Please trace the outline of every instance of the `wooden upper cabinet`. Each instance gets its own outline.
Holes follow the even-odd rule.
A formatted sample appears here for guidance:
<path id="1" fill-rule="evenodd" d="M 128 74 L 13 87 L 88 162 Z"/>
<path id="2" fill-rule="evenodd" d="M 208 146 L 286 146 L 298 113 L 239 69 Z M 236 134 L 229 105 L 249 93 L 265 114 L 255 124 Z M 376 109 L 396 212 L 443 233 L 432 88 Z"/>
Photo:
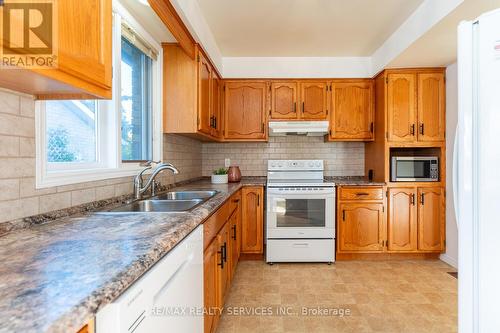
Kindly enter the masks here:
<path id="1" fill-rule="evenodd" d="M 326 120 L 328 115 L 328 92 L 329 86 L 327 82 L 300 82 L 300 113 L 299 117 L 302 119 L 311 120 Z"/>
<path id="2" fill-rule="evenodd" d="M 254 253 L 259 254 L 263 253 L 263 199 L 264 201 L 263 192 L 263 187 L 244 187 L 242 190 L 242 234 L 241 253 Z"/>
<path id="3" fill-rule="evenodd" d="M 373 139 L 374 132 L 374 86 L 373 82 L 362 81 L 364 82 L 342 83 L 333 83 L 331 97 L 332 103 L 331 110 L 331 126 L 330 139 L 334 140 L 365 141 Z"/>
<path id="4" fill-rule="evenodd" d="M 112 74 L 111 61 L 111 36 L 112 32 L 111 27 L 111 0 L 90 0 L 86 1 L 70 0 L 58 1 L 58 7 L 59 15 L 58 19 L 59 33 L 59 69 L 104 87 L 111 87 Z"/>
<path id="5" fill-rule="evenodd" d="M 212 99 L 212 71 L 211 66 L 207 59 L 200 53 L 198 56 L 198 130 L 203 133 L 207 134 L 211 134 L 212 130 Z"/>
<path id="6" fill-rule="evenodd" d="M 388 194 L 388 251 L 398 252 L 415 251 L 417 248 L 417 234 L 416 211 L 416 188 L 390 188 Z"/>
<path id="7" fill-rule="evenodd" d="M 224 138 L 228 140 L 266 140 L 267 135 L 266 116 L 266 91 L 267 86 L 265 82 L 229 81 L 225 83 L 224 98 Z"/>
<path id="8" fill-rule="evenodd" d="M 417 75 L 418 79 L 418 108 L 418 141 L 445 141 L 445 90 L 444 73 L 422 73 Z"/>
<path id="9" fill-rule="evenodd" d="M 211 115 L 210 119 L 212 127 L 212 135 L 217 138 L 222 138 L 223 119 L 222 115 L 221 96 L 221 81 L 218 76 L 214 73 L 212 73 L 212 93 L 211 98 L 212 96 L 212 102 Z"/>
<path id="10" fill-rule="evenodd" d="M 164 105 L 163 124 L 163 133 L 184 134 L 206 141 L 212 140 L 217 141 L 222 138 L 221 94 L 222 82 L 219 78 L 217 72 L 201 49 L 197 47 L 195 60 L 186 54 L 179 44 L 173 43 L 163 43 L 163 101 Z"/>
<path id="11" fill-rule="evenodd" d="M 445 207 L 444 200 L 443 189 L 438 187 L 432 187 L 428 188 L 418 188 L 418 250 L 423 251 L 434 251 L 439 252 L 444 250 L 444 213 Z"/>
<path id="12" fill-rule="evenodd" d="M 206 309 L 215 308 L 219 306 L 218 301 L 218 289 L 219 263 L 220 259 L 217 252 L 219 251 L 217 238 L 204 250 L 204 305 Z M 204 315 L 204 332 L 207 333 L 215 332 L 218 316 L 214 313 L 208 313 Z"/>
<path id="13" fill-rule="evenodd" d="M 271 111 L 270 118 L 274 120 L 277 119 L 298 119 L 298 114 L 297 109 L 298 93 L 297 82 L 271 82 Z"/>
<path id="14" fill-rule="evenodd" d="M 340 203 L 338 213 L 338 223 L 339 235 L 338 237 L 339 251 L 352 252 L 358 251 L 361 252 L 376 252 L 383 251 L 384 231 L 384 224 L 383 203 Z"/>
<path id="15" fill-rule="evenodd" d="M 57 18 L 58 22 L 57 45 L 57 68 L 51 69 L 38 69 L 0 70 L 0 86 L 33 95 L 40 99 L 59 98 L 102 98 L 111 99 L 112 92 L 112 0 L 65 0 L 57 2 Z"/>
<path id="16" fill-rule="evenodd" d="M 415 141 L 416 137 L 417 116 L 416 109 L 416 74 L 396 74 L 392 73 L 387 76 L 388 80 L 387 89 L 387 117 L 388 141 L 401 141 L 406 142 L 411 141 Z"/>

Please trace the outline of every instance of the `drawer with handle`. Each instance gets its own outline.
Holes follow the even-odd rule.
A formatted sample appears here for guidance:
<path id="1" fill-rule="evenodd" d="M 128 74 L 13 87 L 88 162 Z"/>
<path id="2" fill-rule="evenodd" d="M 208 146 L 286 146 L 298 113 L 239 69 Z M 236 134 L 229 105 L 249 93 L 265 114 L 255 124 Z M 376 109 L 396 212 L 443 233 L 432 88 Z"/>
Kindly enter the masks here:
<path id="1" fill-rule="evenodd" d="M 343 187 L 339 187 L 339 200 L 383 200 L 383 188 L 377 186 L 363 187 L 357 186 L 347 187 L 341 186 Z"/>

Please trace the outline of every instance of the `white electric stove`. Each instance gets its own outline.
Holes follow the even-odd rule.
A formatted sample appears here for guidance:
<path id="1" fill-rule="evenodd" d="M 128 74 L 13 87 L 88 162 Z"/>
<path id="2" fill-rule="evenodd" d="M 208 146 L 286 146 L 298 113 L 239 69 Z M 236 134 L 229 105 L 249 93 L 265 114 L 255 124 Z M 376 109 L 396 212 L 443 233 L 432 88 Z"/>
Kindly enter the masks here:
<path id="1" fill-rule="evenodd" d="M 335 262 L 335 184 L 324 180 L 324 165 L 322 160 L 269 160 L 267 178 L 267 216 L 266 239 L 267 250 L 266 259 L 267 263 L 282 262 Z"/>

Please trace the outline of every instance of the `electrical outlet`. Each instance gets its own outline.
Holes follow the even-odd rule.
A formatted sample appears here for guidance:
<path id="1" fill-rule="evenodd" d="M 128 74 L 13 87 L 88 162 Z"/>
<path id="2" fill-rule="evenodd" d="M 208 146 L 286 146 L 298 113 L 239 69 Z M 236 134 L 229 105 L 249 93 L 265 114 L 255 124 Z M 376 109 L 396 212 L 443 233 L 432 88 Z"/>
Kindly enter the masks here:
<path id="1" fill-rule="evenodd" d="M 231 162 L 232 161 L 228 158 L 225 158 L 225 167 L 228 168 L 230 166 Z"/>

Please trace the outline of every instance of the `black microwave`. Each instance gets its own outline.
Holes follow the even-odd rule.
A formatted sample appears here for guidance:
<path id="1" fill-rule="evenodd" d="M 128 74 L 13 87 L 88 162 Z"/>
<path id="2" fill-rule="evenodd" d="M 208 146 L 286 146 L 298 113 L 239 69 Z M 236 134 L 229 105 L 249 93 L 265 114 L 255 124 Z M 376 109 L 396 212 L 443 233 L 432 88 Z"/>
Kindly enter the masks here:
<path id="1" fill-rule="evenodd" d="M 438 157 L 432 156 L 395 156 L 391 158 L 391 182 L 437 182 L 439 179 L 439 164 Z"/>

